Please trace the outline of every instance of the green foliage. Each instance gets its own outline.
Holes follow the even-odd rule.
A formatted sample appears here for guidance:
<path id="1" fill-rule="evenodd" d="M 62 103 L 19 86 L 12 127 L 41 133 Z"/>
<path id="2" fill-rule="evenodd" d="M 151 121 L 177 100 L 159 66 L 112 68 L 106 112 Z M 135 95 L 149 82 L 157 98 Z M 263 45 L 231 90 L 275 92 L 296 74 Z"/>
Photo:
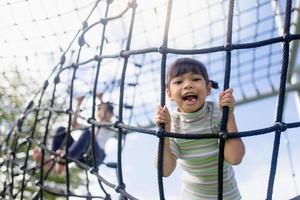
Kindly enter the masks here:
<path id="1" fill-rule="evenodd" d="M 6 197 L 8 197 L 9 191 L 8 185 L 13 182 L 13 189 L 14 193 L 18 193 L 17 197 L 19 197 L 22 186 L 23 178 L 25 173 L 24 199 L 31 199 L 40 190 L 36 183 L 40 178 L 40 169 L 35 169 L 36 164 L 32 157 L 32 149 L 42 142 L 45 132 L 45 128 L 47 120 L 50 111 L 44 110 L 39 110 L 37 116 L 37 110 L 33 110 L 25 115 L 23 113 L 28 103 L 38 90 L 40 85 L 31 79 L 27 85 L 28 80 L 17 70 L 12 70 L 8 71 L 3 71 L 0 75 L 0 193 L 4 192 Z M 66 184 L 66 177 L 51 172 L 44 182 L 44 185 L 55 188 L 60 188 L 65 192 Z M 75 166 L 70 168 L 71 181 L 71 189 L 75 189 L 84 182 L 80 176 L 83 171 Z M 44 199 L 49 200 L 58 199 L 58 196 L 45 192 L 44 193 Z M 59 119 L 62 121 L 58 115 L 53 114 L 49 124 L 53 125 Z M 49 101 L 42 99 L 42 105 L 47 106 Z M 18 126 L 15 126 L 18 119 L 22 119 Z M 52 128 L 50 125 L 49 129 L 49 133 L 51 136 Z M 47 143 L 51 143 L 51 138 L 47 138 Z M 38 106 L 36 100 L 33 102 L 34 106 Z M 32 136 L 33 140 L 28 140 L 28 136 Z M 24 172 L 24 168 L 32 170 Z M 51 95 L 46 95 L 44 96 L 51 97 Z M 48 153 L 47 156 L 51 157 Z"/>

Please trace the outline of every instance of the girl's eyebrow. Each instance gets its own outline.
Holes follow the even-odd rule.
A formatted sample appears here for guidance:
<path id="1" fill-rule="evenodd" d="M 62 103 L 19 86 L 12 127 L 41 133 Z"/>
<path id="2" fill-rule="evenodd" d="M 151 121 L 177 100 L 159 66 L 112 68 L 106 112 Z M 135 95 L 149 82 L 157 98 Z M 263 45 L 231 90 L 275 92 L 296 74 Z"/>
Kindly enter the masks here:
<path id="1" fill-rule="evenodd" d="M 195 73 L 192 75 L 197 76 L 203 76 L 203 75 L 199 73 Z"/>
<path id="2" fill-rule="evenodd" d="M 180 76 L 176 76 L 171 79 L 172 80 L 180 78 L 178 77 Z"/>
<path id="3" fill-rule="evenodd" d="M 170 81 L 176 81 L 181 79 L 179 77 L 175 77 Z"/>

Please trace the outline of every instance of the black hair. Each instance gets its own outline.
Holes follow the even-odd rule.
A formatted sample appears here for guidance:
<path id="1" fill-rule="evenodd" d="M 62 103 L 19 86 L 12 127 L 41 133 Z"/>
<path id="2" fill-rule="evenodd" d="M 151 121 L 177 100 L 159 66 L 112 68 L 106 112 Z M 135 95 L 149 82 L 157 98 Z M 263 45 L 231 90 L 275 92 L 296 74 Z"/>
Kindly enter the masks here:
<path id="1" fill-rule="evenodd" d="M 113 103 L 108 101 L 107 102 L 103 102 L 98 105 L 100 106 L 101 105 L 105 105 L 107 111 L 111 112 L 113 115 L 114 111 L 113 113 L 114 110 Z"/>
<path id="2" fill-rule="evenodd" d="M 209 79 L 206 67 L 205 66 L 203 63 L 195 59 L 186 57 L 182 57 L 184 58 L 179 58 L 172 63 L 171 64 L 168 69 L 167 74 L 167 78 L 166 83 L 167 81 L 167 87 L 169 87 L 171 79 L 172 79 L 183 74 L 191 72 L 197 74 L 201 74 L 203 77 L 207 85 L 210 82 L 212 83 L 212 87 L 214 88 L 218 88 L 218 84 L 214 81 L 210 81 Z"/>

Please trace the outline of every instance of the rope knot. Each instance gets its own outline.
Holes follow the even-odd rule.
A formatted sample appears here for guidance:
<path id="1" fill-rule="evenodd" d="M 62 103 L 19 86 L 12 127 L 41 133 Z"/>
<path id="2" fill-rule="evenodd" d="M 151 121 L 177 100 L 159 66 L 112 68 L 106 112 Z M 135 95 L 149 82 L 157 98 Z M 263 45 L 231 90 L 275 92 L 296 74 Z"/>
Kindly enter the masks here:
<path id="1" fill-rule="evenodd" d="M 160 137 L 160 139 L 164 137 L 164 133 L 163 135 L 164 131 L 164 130 L 160 128 L 157 130 L 156 130 L 155 134 L 159 139 Z"/>
<path id="2" fill-rule="evenodd" d="M 66 109 L 65 113 L 69 114 L 73 114 L 73 113 L 72 109 Z"/>
<path id="3" fill-rule="evenodd" d="M 86 44 L 85 37 L 84 39 L 84 34 L 82 34 L 78 39 L 78 45 L 81 47 Z"/>
<path id="4" fill-rule="evenodd" d="M 18 119 L 17 122 L 17 128 L 20 133 L 22 130 L 22 128 L 24 120 L 22 117 L 22 119 Z"/>
<path id="5" fill-rule="evenodd" d="M 228 133 L 224 131 L 220 131 L 219 134 L 219 139 L 226 140 L 228 137 Z"/>
<path id="6" fill-rule="evenodd" d="M 80 66 L 76 63 L 72 63 L 71 66 L 72 68 L 76 69 Z"/>
<path id="7" fill-rule="evenodd" d="M 167 47 L 166 46 L 162 46 L 158 48 L 158 52 L 163 54 L 167 52 Z"/>
<path id="8" fill-rule="evenodd" d="M 87 122 L 90 124 L 92 124 L 95 119 L 91 117 L 87 119 Z"/>
<path id="9" fill-rule="evenodd" d="M 91 169 L 90 167 L 88 171 L 92 174 L 94 174 L 98 172 L 98 168 L 96 167 L 91 167 Z"/>
<path id="10" fill-rule="evenodd" d="M 225 43 L 224 47 L 226 51 L 231 51 L 232 49 L 232 44 L 230 42 L 226 42 L 228 43 Z"/>
<path id="11" fill-rule="evenodd" d="M 274 126 L 278 128 L 279 128 L 280 131 L 283 132 L 287 130 L 287 124 L 283 122 L 275 122 Z"/>
<path id="12" fill-rule="evenodd" d="M 54 83 L 55 85 L 59 83 L 60 82 L 60 78 L 58 74 L 54 79 Z"/>
<path id="13" fill-rule="evenodd" d="M 101 18 L 100 21 L 101 24 L 105 26 L 106 24 L 107 26 L 108 20 L 105 18 Z"/>
<path id="14" fill-rule="evenodd" d="M 284 42 L 291 42 L 291 35 L 289 33 L 285 33 L 284 32 L 283 37 Z"/>
<path id="15" fill-rule="evenodd" d="M 34 103 L 32 100 L 31 100 L 26 107 L 25 111 L 26 109 L 26 111 L 32 108 Z"/>
<path id="16" fill-rule="evenodd" d="M 135 0 L 130 0 L 128 3 L 128 7 L 131 8 L 135 9 L 136 7 L 137 9 L 137 4 Z"/>
<path id="17" fill-rule="evenodd" d="M 82 22 L 82 30 L 85 30 L 88 26 L 88 22 L 86 20 Z"/>
<path id="18" fill-rule="evenodd" d="M 120 184 L 115 187 L 115 191 L 118 193 L 120 193 L 120 191 L 125 189 L 125 187 L 126 187 L 124 183 L 122 184 Z"/>
<path id="19" fill-rule="evenodd" d="M 124 58 L 128 58 L 129 56 L 129 55 L 128 51 L 124 50 L 123 49 L 120 53 L 120 57 Z"/>
<path id="20" fill-rule="evenodd" d="M 122 123 L 124 122 L 116 121 L 113 126 L 115 128 L 120 128 L 119 124 L 120 125 L 124 124 Z"/>
<path id="21" fill-rule="evenodd" d="M 95 61 L 101 62 L 102 60 L 102 59 L 99 55 L 95 55 L 94 58 Z"/>
<path id="22" fill-rule="evenodd" d="M 63 54 L 60 59 L 60 65 L 63 65 L 64 64 L 66 59 L 65 54 Z"/>

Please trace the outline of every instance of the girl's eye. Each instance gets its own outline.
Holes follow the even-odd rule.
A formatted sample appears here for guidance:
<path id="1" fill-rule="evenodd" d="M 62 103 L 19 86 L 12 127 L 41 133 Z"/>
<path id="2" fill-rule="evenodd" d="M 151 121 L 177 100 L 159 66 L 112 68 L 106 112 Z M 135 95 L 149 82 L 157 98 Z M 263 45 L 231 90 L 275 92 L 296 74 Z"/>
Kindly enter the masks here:
<path id="1" fill-rule="evenodd" d="M 181 84 L 183 82 L 179 80 L 176 81 L 174 81 L 174 84 Z"/>
<path id="2" fill-rule="evenodd" d="M 193 81 L 201 81 L 203 79 L 201 78 L 193 78 Z"/>

